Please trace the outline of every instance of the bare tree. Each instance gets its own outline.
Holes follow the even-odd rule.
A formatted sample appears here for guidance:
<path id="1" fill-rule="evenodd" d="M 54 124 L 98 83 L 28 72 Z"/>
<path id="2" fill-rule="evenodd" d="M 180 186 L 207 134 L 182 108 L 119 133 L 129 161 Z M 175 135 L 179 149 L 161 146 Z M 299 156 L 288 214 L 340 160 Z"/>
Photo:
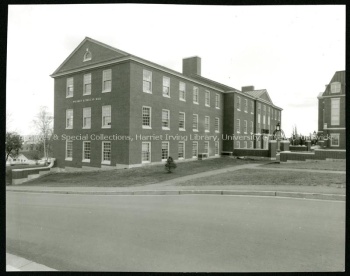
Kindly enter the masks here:
<path id="1" fill-rule="evenodd" d="M 44 162 L 47 162 L 48 156 L 48 146 L 47 146 L 49 138 L 52 135 L 53 131 L 52 122 L 53 124 L 53 117 L 46 106 L 42 106 L 41 105 L 40 110 L 33 121 L 34 124 L 43 143 L 43 147 L 44 155 L 46 161 Z"/>

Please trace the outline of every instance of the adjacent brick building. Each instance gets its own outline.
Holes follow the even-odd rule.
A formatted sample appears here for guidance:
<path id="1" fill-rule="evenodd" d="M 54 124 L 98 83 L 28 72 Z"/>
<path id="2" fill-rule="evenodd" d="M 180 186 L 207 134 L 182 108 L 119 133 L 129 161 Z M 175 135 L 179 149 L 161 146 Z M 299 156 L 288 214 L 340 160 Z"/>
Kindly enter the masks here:
<path id="1" fill-rule="evenodd" d="M 336 71 L 330 82 L 326 86 L 325 91 L 320 93 L 318 97 L 318 135 L 322 137 L 322 135 L 325 142 L 324 145 L 326 148 L 337 149 L 346 149 L 345 111 L 346 97 L 345 99 L 346 85 L 346 80 L 345 71 Z"/>
<path id="2" fill-rule="evenodd" d="M 266 90 L 254 90 L 254 87 L 243 87 L 241 91 L 205 78 L 201 76 L 201 60 L 198 56 L 183 59 L 183 74 L 130 54 L 89 38 L 85 38 L 73 52 L 51 76 L 55 79 L 54 91 L 54 137 L 53 148 L 58 167 L 74 167 L 78 168 L 107 167 L 127 168 L 149 163 L 162 163 L 171 155 L 175 160 L 196 159 L 199 153 L 205 153 L 209 157 L 219 156 L 224 151 L 232 152 L 234 148 L 267 148 L 267 142 L 253 139 L 251 134 L 256 133 L 267 136 L 272 133 L 277 123 L 281 121 L 281 109 L 273 104 Z"/>

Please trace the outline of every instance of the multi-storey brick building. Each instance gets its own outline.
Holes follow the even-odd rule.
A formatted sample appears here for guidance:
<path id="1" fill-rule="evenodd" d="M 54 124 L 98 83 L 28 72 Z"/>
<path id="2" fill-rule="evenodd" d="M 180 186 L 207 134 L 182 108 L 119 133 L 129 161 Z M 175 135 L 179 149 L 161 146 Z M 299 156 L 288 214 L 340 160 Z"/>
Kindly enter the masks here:
<path id="1" fill-rule="evenodd" d="M 319 136 L 323 137 L 325 142 L 324 146 L 327 148 L 340 149 L 345 149 L 346 147 L 345 113 L 345 107 L 346 97 L 345 99 L 346 86 L 345 71 L 336 71 L 330 82 L 326 86 L 325 91 L 320 93 L 318 97 L 318 132 Z"/>
<path id="2" fill-rule="evenodd" d="M 229 136 L 246 136 L 251 133 L 271 133 L 274 129 L 277 121 L 281 120 L 281 108 L 274 106 L 266 90 L 254 90 L 254 87 L 243 87 L 242 92 L 236 89 L 205 78 L 201 76 L 201 59 L 197 57 L 183 59 L 183 74 L 119 50 L 89 38 L 85 38 L 81 43 L 51 76 L 55 79 L 54 112 L 54 156 L 57 160 L 58 167 L 102 167 L 107 166 L 121 168 L 139 166 L 145 163 L 161 163 L 171 156 L 176 160 L 196 159 L 199 153 L 205 153 L 210 157 L 220 156 L 222 151 L 232 151 L 236 147 L 256 148 L 267 147 L 267 143 L 230 139 L 225 139 Z"/>

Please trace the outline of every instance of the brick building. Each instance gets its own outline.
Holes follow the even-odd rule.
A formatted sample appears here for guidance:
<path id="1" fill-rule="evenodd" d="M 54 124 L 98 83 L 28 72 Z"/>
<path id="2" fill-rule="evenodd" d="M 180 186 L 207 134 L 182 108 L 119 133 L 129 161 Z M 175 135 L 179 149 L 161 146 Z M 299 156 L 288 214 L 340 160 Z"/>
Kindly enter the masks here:
<path id="1" fill-rule="evenodd" d="M 345 71 L 337 71 L 333 76 L 330 82 L 326 86 L 325 91 L 320 93 L 318 97 L 318 135 L 322 137 L 322 135 L 325 142 L 324 145 L 326 148 L 341 149 L 346 149 L 345 110 L 345 104 L 346 100 L 345 95 L 346 90 Z"/>
<path id="2" fill-rule="evenodd" d="M 232 151 L 236 148 L 267 148 L 267 142 L 246 139 L 252 132 L 267 136 L 274 131 L 276 123 L 281 121 L 281 109 L 273 104 L 266 90 L 254 90 L 254 87 L 243 87 L 241 91 L 205 78 L 201 76 L 201 60 L 198 56 L 183 59 L 183 74 L 130 54 L 89 38 L 85 38 L 72 53 L 51 76 L 54 78 L 54 132 L 53 151 L 59 168 L 74 167 L 78 168 L 107 167 L 127 168 L 149 163 L 162 163 L 171 155 L 175 160 L 194 160 L 201 152 L 211 157 L 220 156 L 222 151 Z M 238 135 L 244 138 L 237 140 Z"/>

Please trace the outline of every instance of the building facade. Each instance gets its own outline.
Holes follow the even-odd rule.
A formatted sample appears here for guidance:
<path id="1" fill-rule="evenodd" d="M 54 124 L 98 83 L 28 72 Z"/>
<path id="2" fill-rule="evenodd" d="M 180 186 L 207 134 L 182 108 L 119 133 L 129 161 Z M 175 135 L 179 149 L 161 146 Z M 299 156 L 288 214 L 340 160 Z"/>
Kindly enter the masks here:
<path id="1" fill-rule="evenodd" d="M 322 137 L 325 142 L 324 145 L 326 148 L 335 149 L 345 149 L 346 147 L 345 105 L 346 100 L 345 96 L 346 92 L 346 80 L 345 71 L 337 71 L 333 76 L 330 82 L 325 86 L 325 91 L 320 93 L 318 97 L 318 135 Z"/>
<path id="2" fill-rule="evenodd" d="M 231 151 L 236 147 L 257 148 L 266 147 L 267 143 L 250 142 L 225 138 L 235 136 L 246 136 L 252 132 L 267 135 L 273 131 L 276 122 L 281 120 L 281 108 L 274 106 L 266 90 L 256 90 L 252 87 L 245 88 L 241 91 L 205 78 L 201 76 L 201 60 L 198 56 L 183 59 L 183 74 L 130 54 L 89 38 L 85 38 L 73 52 L 58 68 L 52 75 L 55 81 L 54 90 L 54 130 L 53 151 L 59 168 L 71 167 L 80 168 L 109 167 L 126 168 L 164 162 L 170 155 L 176 160 L 195 160 L 200 152 L 210 157 L 219 157 L 222 151 Z M 240 133 L 235 132 L 239 127 Z"/>

